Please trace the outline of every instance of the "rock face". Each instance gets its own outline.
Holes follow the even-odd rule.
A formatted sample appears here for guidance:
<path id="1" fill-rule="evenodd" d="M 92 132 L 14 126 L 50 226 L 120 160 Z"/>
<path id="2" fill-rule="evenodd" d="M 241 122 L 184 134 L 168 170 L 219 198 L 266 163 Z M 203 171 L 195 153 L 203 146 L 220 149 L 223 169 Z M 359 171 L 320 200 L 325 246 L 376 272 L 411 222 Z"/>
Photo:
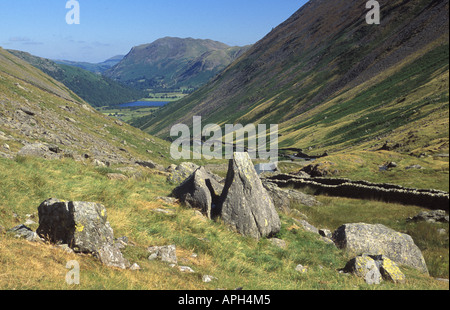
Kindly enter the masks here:
<path id="1" fill-rule="evenodd" d="M 60 244 L 66 244 L 77 253 L 90 253 L 99 258 L 101 262 L 108 266 L 121 268 L 124 269 L 129 267 L 129 262 L 123 257 L 121 252 L 115 245 L 113 231 L 107 219 L 106 211 L 105 207 L 97 203 L 83 202 L 66 202 L 55 199 L 50 199 L 43 202 L 38 208 L 39 218 L 39 227 L 36 232 L 43 238 L 53 243 Z"/>
<path id="2" fill-rule="evenodd" d="M 229 167 L 224 189 L 222 195 L 221 215 L 225 223 L 229 225 L 243 235 L 250 236 L 258 239 L 263 237 L 270 236 L 279 232 L 281 227 L 281 222 L 272 200 L 264 187 L 255 170 L 252 162 L 248 153 L 234 153 L 234 158 L 230 160 Z"/>
<path id="3" fill-rule="evenodd" d="M 223 189 L 223 185 L 219 183 L 216 179 L 207 172 L 204 167 L 200 167 L 178 187 L 174 189 L 172 195 L 193 208 L 200 209 L 202 213 L 210 219 L 211 219 L 219 215 L 218 210 L 219 199 Z"/>
<path id="4" fill-rule="evenodd" d="M 399 264 L 406 265 L 416 268 L 424 273 L 429 273 L 421 251 L 414 243 L 413 239 L 408 235 L 397 232 L 381 224 L 374 225 L 361 223 L 355 224 L 346 224 L 338 228 L 333 234 L 333 240 L 338 248 L 345 249 L 351 253 L 357 255 L 365 254 L 372 255 L 382 255 Z"/>

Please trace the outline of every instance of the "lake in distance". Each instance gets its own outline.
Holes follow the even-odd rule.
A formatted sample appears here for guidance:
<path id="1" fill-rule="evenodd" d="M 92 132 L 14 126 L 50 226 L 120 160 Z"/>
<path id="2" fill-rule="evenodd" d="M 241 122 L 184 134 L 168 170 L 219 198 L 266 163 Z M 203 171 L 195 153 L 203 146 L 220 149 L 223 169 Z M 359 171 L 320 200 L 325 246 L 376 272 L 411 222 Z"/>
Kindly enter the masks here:
<path id="1" fill-rule="evenodd" d="M 128 103 L 120 104 L 119 107 L 121 108 L 140 107 L 160 107 L 164 106 L 169 103 L 168 102 L 158 101 L 153 102 L 151 101 L 137 101 Z"/>

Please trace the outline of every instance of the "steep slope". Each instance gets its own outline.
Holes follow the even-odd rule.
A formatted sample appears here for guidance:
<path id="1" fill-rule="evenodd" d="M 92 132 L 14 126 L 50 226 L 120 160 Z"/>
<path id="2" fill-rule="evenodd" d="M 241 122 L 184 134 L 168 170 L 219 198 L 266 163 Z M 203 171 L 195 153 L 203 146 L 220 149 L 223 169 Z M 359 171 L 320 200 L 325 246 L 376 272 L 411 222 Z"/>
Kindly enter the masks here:
<path id="1" fill-rule="evenodd" d="M 436 149 L 448 149 L 448 0 L 381 1 L 381 25 L 368 25 L 365 20 L 366 12 L 365 3 L 360 1 L 312 0 L 255 45 L 210 83 L 185 99 L 167 106 L 151 119 L 143 119 L 135 123 L 150 132 L 166 137 L 172 125 L 178 123 L 191 124 L 193 115 L 201 115 L 205 123 L 253 123 L 280 124 L 281 146 L 311 147 L 317 150 L 334 150 L 354 146 L 375 147 L 386 140 L 396 140 L 399 144 L 408 145 L 403 149 L 411 151 L 426 147 L 432 140 Z M 416 132 L 424 124 L 429 127 L 422 132 Z"/>
<path id="2" fill-rule="evenodd" d="M 12 158 L 25 146 L 38 142 L 44 143 L 51 147 L 58 157 L 65 156 L 81 159 L 98 160 L 103 162 L 132 164 L 136 161 L 153 157 L 162 164 L 168 161 L 156 154 L 168 154 L 168 144 L 151 137 L 132 127 L 107 117 L 96 111 L 65 86 L 31 65 L 0 48 L 0 141 L 8 145 L 1 148 L 0 153 L 3 157 Z"/>
<path id="3" fill-rule="evenodd" d="M 136 100 L 145 96 L 143 92 L 127 87 L 100 75 L 72 65 L 58 64 L 51 60 L 38 57 L 22 51 L 9 50 L 10 53 L 24 60 L 65 85 L 80 97 L 94 107 L 111 106 Z"/>
<path id="4" fill-rule="evenodd" d="M 193 88 L 198 87 L 204 84 L 222 70 L 240 55 L 247 47 L 240 48 L 232 47 L 216 41 L 195 39 L 189 38 L 185 39 L 177 38 L 168 37 L 157 40 L 150 44 L 141 45 L 133 48 L 127 56 L 118 64 L 109 70 L 105 72 L 105 76 L 134 87 L 140 89 Z"/>

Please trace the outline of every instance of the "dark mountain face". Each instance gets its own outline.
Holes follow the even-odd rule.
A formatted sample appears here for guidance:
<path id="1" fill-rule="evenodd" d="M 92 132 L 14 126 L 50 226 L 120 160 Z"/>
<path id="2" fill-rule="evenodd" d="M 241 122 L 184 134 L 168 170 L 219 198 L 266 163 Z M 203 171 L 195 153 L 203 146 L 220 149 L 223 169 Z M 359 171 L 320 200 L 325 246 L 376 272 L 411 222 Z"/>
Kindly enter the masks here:
<path id="1" fill-rule="evenodd" d="M 261 40 L 210 83 L 182 101 L 169 105 L 148 123 L 144 129 L 166 137 L 172 125 L 178 123 L 191 124 L 193 115 L 201 115 L 205 122 L 220 123 L 278 123 L 282 132 L 281 143 L 287 146 L 313 144 L 329 146 L 355 139 L 359 142 L 386 136 L 395 129 L 421 119 L 430 114 L 413 115 L 423 104 L 424 96 L 416 91 L 428 84 L 427 93 L 435 99 L 436 107 L 443 105 L 448 114 L 448 92 L 441 90 L 436 93 L 429 84 L 448 85 L 448 0 L 381 1 L 381 25 L 368 25 L 366 21 L 367 10 L 364 1 L 312 0 Z M 320 126 L 322 130 L 312 141 L 306 137 L 312 132 L 311 126 Z M 434 79 L 437 75 L 441 77 L 440 83 Z"/>
<path id="2" fill-rule="evenodd" d="M 249 47 L 231 47 L 222 43 L 210 40 L 202 40 L 189 38 L 185 39 L 167 37 L 157 40 L 152 43 L 134 47 L 130 52 L 121 62 L 106 72 L 105 75 L 113 79 L 132 86 L 139 89 L 146 89 L 150 88 L 157 89 L 191 87 L 198 87 L 204 84 L 233 61 Z"/>

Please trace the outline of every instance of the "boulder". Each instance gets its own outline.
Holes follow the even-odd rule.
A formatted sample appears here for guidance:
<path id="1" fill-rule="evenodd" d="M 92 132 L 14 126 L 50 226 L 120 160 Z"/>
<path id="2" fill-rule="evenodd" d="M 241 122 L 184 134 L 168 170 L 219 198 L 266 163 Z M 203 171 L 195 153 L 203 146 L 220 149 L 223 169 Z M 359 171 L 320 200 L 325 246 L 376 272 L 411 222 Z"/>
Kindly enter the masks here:
<path id="1" fill-rule="evenodd" d="M 333 234 L 332 239 L 338 248 L 345 249 L 349 252 L 356 255 L 366 254 L 371 255 L 379 255 L 381 254 L 399 264 L 413 267 L 423 272 L 428 274 L 428 270 L 423 256 L 420 250 L 415 244 L 411 236 L 397 232 L 383 225 L 379 224 L 374 225 L 362 223 L 346 224 L 338 228 Z"/>
<path id="2" fill-rule="evenodd" d="M 43 202 L 38 208 L 39 218 L 39 225 L 37 232 L 41 237 L 55 244 L 66 244 L 77 253 L 89 253 L 94 255 L 104 264 L 111 267 L 116 267 L 124 269 L 129 267 L 129 263 L 122 255 L 122 254 L 115 244 L 113 231 L 108 221 L 105 207 L 100 204 L 88 202 L 67 202 L 56 199 L 50 199 Z"/>
<path id="3" fill-rule="evenodd" d="M 153 246 L 148 248 L 149 253 L 150 251 L 150 256 L 147 258 L 150 260 L 159 259 L 164 262 L 175 264 L 177 264 L 176 246 L 174 245 L 171 245 L 167 246 Z"/>
<path id="4" fill-rule="evenodd" d="M 270 182 L 266 180 L 263 180 L 262 183 L 272 199 L 274 204 L 277 209 L 288 212 L 290 209 L 291 204 L 299 204 L 309 206 L 314 206 L 319 204 L 315 197 L 310 195 L 305 194 L 299 191 L 291 189 L 283 189 L 274 183 Z"/>
<path id="5" fill-rule="evenodd" d="M 62 156 L 56 152 L 48 146 L 44 144 L 40 143 L 36 143 L 32 144 L 28 144 L 21 148 L 17 154 L 18 156 L 31 157 L 39 157 L 47 159 L 58 159 Z"/>
<path id="6" fill-rule="evenodd" d="M 204 167 L 200 167 L 178 187 L 173 190 L 172 195 L 179 200 L 193 208 L 199 209 L 202 213 L 210 219 L 214 218 L 219 215 L 218 208 L 219 200 L 224 186 L 219 183 L 206 171 Z"/>
<path id="7" fill-rule="evenodd" d="M 229 167 L 221 199 L 222 203 L 221 208 L 221 215 L 224 222 L 229 225 L 241 234 L 259 239 L 260 238 L 273 235 L 279 232 L 281 228 L 281 222 L 271 198 L 258 176 L 248 153 L 234 153 L 234 158 L 229 161 Z"/>
<path id="8" fill-rule="evenodd" d="M 200 167 L 197 165 L 193 163 L 187 162 L 183 162 L 174 169 L 173 168 L 169 171 L 171 174 L 168 178 L 168 182 L 175 184 L 179 184 L 183 182 L 185 180 Z"/>
<path id="9" fill-rule="evenodd" d="M 44 240 L 40 238 L 37 233 L 33 231 L 28 227 L 23 224 L 15 227 L 9 230 L 8 231 L 8 232 L 13 234 L 16 238 L 23 238 L 29 241 L 34 242 L 39 242 Z"/>
<path id="10" fill-rule="evenodd" d="M 142 167 L 146 167 L 151 169 L 155 169 L 160 171 L 164 171 L 165 170 L 163 166 L 155 163 L 154 162 L 150 160 L 145 160 L 147 161 L 136 161 L 136 164 L 142 166 Z"/>
<path id="11" fill-rule="evenodd" d="M 380 272 L 377 264 L 374 259 L 367 255 L 363 255 L 354 258 L 347 263 L 344 269 L 344 272 L 352 273 L 359 277 L 364 278 L 366 283 L 370 285 L 376 284 L 380 284 L 382 280 L 382 276 Z"/>
<path id="12" fill-rule="evenodd" d="M 379 256 L 372 256 L 372 258 L 376 261 L 383 279 L 389 281 L 396 283 L 404 283 L 406 279 L 405 275 L 402 272 L 396 263 L 388 258 L 382 255 L 377 255 Z"/>
<path id="13" fill-rule="evenodd" d="M 381 255 L 372 255 L 364 254 L 354 258 L 347 263 L 343 271 L 355 274 L 356 276 L 364 278 L 367 284 L 379 284 L 382 279 L 388 281 L 396 283 L 405 283 L 405 275 L 401 271 L 395 262 L 394 262 L 385 256 Z"/>

